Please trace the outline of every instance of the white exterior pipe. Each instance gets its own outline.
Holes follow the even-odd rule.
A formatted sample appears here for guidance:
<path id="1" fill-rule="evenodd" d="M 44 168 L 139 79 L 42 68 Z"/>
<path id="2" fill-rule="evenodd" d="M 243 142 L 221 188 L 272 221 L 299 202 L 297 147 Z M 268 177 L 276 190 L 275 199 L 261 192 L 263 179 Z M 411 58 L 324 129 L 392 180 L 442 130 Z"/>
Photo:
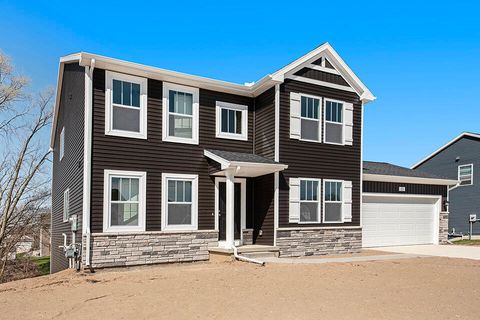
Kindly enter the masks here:
<path id="1" fill-rule="evenodd" d="M 263 266 L 265 265 L 265 262 L 255 259 L 242 256 L 238 254 L 238 250 L 237 247 L 233 246 L 232 247 L 234 255 L 234 257 L 238 260 L 239 260 L 252 263 L 259 264 Z"/>

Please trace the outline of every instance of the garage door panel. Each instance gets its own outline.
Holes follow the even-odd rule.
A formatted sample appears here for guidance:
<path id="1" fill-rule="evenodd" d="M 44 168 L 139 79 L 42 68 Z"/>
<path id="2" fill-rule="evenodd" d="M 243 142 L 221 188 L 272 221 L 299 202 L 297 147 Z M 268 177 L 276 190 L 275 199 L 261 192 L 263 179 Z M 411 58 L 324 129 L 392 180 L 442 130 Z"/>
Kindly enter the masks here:
<path id="1" fill-rule="evenodd" d="M 415 197 L 403 197 L 399 198 L 393 197 L 365 196 L 364 200 L 362 213 L 363 235 L 363 247 L 389 246 L 402 245 L 427 244 L 431 244 L 433 241 L 434 228 L 435 204 L 436 199 Z"/>

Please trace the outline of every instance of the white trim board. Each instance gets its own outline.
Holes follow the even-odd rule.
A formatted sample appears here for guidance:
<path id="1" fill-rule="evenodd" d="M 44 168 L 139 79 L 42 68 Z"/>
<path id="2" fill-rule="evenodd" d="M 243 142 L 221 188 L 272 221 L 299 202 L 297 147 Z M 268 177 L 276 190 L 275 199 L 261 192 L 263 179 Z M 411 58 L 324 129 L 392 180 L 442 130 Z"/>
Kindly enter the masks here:
<path id="1" fill-rule="evenodd" d="M 234 183 L 241 183 L 241 222 L 240 235 L 240 239 L 235 239 L 235 241 L 240 240 L 240 243 L 236 243 L 235 245 L 243 244 L 243 232 L 246 228 L 246 178 L 235 178 Z M 215 213 L 214 211 L 215 221 L 215 231 L 219 232 L 219 190 L 219 182 L 226 182 L 226 178 L 222 177 L 215 177 L 215 195 L 214 199 L 215 203 L 214 207 Z M 219 241 L 219 247 L 222 247 L 221 243 L 226 241 Z"/>
<path id="2" fill-rule="evenodd" d="M 431 178 L 413 177 L 401 176 L 387 175 L 369 174 L 363 173 L 363 181 L 372 181 L 385 182 L 408 183 L 424 184 L 439 185 L 455 185 L 459 182 L 456 180 L 443 179 Z"/>

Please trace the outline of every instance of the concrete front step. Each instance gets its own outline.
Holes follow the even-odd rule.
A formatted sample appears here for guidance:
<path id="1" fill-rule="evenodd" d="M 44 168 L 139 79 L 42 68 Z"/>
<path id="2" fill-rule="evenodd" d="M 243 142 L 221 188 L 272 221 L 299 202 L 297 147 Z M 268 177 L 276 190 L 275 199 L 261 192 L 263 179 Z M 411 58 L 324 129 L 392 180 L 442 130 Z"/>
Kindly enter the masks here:
<path id="1" fill-rule="evenodd" d="M 279 256 L 279 252 L 271 251 L 264 251 L 260 252 L 256 252 L 244 253 L 240 253 L 240 255 L 250 258 L 258 259 L 267 258 L 274 258 Z"/>

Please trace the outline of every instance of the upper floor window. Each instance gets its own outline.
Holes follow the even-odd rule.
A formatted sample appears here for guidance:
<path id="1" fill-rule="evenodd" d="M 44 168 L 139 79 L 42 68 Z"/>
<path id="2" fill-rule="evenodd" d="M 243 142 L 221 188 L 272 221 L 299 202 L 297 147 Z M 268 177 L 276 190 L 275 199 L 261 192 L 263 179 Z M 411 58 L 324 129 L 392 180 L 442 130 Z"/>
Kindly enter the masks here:
<path id="1" fill-rule="evenodd" d="M 300 179 L 300 216 L 299 223 L 316 223 L 320 222 L 320 211 L 319 180 L 306 180 Z"/>
<path id="2" fill-rule="evenodd" d="M 163 83 L 163 98 L 163 140 L 165 141 L 198 144 L 198 126 L 199 92 L 198 88 L 194 88 L 170 83 Z"/>
<path id="3" fill-rule="evenodd" d="M 105 109 L 106 113 L 105 120 L 105 133 L 111 135 L 147 139 L 147 79 L 108 71 L 106 72 L 106 105 Z"/>
<path id="4" fill-rule="evenodd" d="M 145 231 L 145 202 L 146 172 L 117 171 L 105 170 L 104 195 L 104 231 Z"/>
<path id="5" fill-rule="evenodd" d="M 248 140 L 248 106 L 244 105 L 239 105 L 225 102 L 217 101 L 216 106 L 216 137 L 221 138 L 233 139 L 242 140 Z"/>
<path id="6" fill-rule="evenodd" d="M 300 103 L 301 103 L 301 139 L 304 140 L 316 141 L 320 141 L 321 124 L 320 109 L 320 103 L 321 99 L 316 97 L 302 95 Z"/>
<path id="7" fill-rule="evenodd" d="M 64 156 L 65 146 L 65 129 L 63 126 L 60 134 L 59 151 L 59 159 L 62 160 Z"/>
<path id="8" fill-rule="evenodd" d="M 462 186 L 469 185 L 473 185 L 473 164 L 469 164 L 465 165 L 462 165 L 458 166 L 458 180 L 460 181 L 460 185 Z"/>
<path id="9" fill-rule="evenodd" d="M 325 99 L 325 125 L 324 140 L 326 143 L 339 144 L 343 144 L 344 141 L 343 136 L 343 104 L 342 102 Z"/>
<path id="10" fill-rule="evenodd" d="M 342 202 L 343 186 L 343 181 L 328 180 L 324 180 L 324 210 L 323 221 L 327 223 L 339 223 L 343 222 L 342 210 L 343 200 Z"/>

